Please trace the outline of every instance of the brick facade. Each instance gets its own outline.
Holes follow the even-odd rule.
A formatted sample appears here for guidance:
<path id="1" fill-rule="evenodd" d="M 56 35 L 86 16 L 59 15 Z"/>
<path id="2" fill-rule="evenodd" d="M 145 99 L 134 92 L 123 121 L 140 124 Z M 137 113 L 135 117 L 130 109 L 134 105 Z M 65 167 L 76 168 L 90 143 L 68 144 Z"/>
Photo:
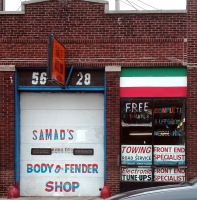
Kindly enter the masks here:
<path id="1" fill-rule="evenodd" d="M 57 38 L 66 46 L 67 52 L 67 66 L 86 66 L 91 65 L 98 66 L 112 65 L 131 66 L 173 66 L 182 64 L 184 51 L 183 46 L 183 40 L 186 36 L 186 13 L 170 13 L 130 14 L 104 14 L 104 4 L 94 3 L 83 1 L 69 1 L 67 10 L 64 10 L 64 6 L 58 1 L 45 2 L 25 5 L 25 11 L 26 15 L 0 15 L 0 19 L 4 27 L 0 30 L 1 35 L 0 44 L 6 48 L 5 52 L 1 47 L 0 52 L 4 60 L 0 59 L 0 64 L 11 63 L 18 66 L 46 66 L 47 50 L 47 37 L 49 32 L 54 33 Z M 38 9 L 42 7 L 42 11 L 38 13 Z M 118 24 L 118 19 L 122 21 Z"/>
<path id="2" fill-rule="evenodd" d="M 112 194 L 118 193 L 120 188 L 119 185 L 120 171 L 119 166 L 120 138 L 120 125 L 119 127 L 120 122 L 119 118 L 120 114 L 120 107 L 119 86 L 119 82 L 120 72 L 107 72 L 106 78 L 107 82 L 106 81 L 107 91 L 107 111 L 106 115 L 107 121 L 107 142 L 106 140 L 107 146 L 107 159 L 106 157 L 107 169 L 106 167 L 107 172 L 106 176 L 107 176 L 106 184 L 109 185 L 112 190 Z"/>
<path id="3" fill-rule="evenodd" d="M 187 24 L 188 22 L 187 31 L 187 49 L 188 75 L 188 86 L 187 107 L 187 122 L 188 120 L 187 129 L 187 144 L 189 147 L 187 150 L 187 154 L 192 156 L 188 156 L 187 162 L 188 168 L 188 178 L 193 178 L 191 177 L 197 176 L 197 170 L 196 165 L 197 167 L 196 152 L 197 149 L 196 144 L 197 143 L 196 130 L 197 126 L 196 121 L 197 114 L 196 112 L 197 100 L 196 102 L 197 97 L 196 90 L 197 85 L 196 81 L 197 73 L 197 59 L 196 55 L 197 49 L 196 43 L 197 45 L 196 37 L 197 39 L 197 31 L 196 33 L 197 24 L 196 26 L 197 20 L 197 5 L 195 0 L 187 0 Z"/>
<path id="4" fill-rule="evenodd" d="M 12 77 L 14 81 L 14 72 L 12 71 L 1 71 L 1 66 L 0 68 L 0 105 L 0 133 L 1 131 L 0 138 L 0 153 L 1 151 L 0 160 L 0 196 L 6 195 L 7 191 L 7 189 L 9 186 L 14 184 L 14 178 L 15 170 L 14 172 L 15 162 L 15 154 L 14 149 L 15 139 L 14 130 L 15 118 L 14 95 L 14 82 L 12 83 L 11 84 L 10 77 Z"/>
<path id="5" fill-rule="evenodd" d="M 188 62 L 188 103 L 187 101 L 188 137 L 187 139 L 188 145 L 193 148 L 188 148 L 188 178 L 191 178 L 197 174 L 195 154 L 196 139 L 195 134 L 196 127 L 195 123 L 196 113 L 196 93 L 195 91 L 197 71 L 195 67 L 197 62 L 195 57 L 196 49 L 196 20 L 197 5 L 196 0 L 188 0 L 188 9 L 187 13 L 155 13 L 137 14 L 133 13 L 125 14 L 118 13 L 112 14 L 104 14 L 105 4 L 78 0 L 68 1 L 68 6 L 57 0 L 30 4 L 26 3 L 25 8 L 25 14 L 10 14 L 8 15 L 0 14 L 0 21 L 1 25 L 0 34 L 0 65 L 14 65 L 17 67 L 47 67 L 47 39 L 48 33 L 54 33 L 57 38 L 63 43 L 66 48 L 66 66 L 86 67 L 125 66 L 180 66 Z M 14 72 L 0 71 L 1 82 L 0 83 L 0 114 L 1 118 L 0 123 L 1 136 L 0 145 L 1 152 L 0 173 L 0 196 L 6 196 L 8 186 L 15 184 L 14 183 L 14 86 L 9 79 L 14 76 Z M 107 183 L 111 188 L 112 195 L 119 192 L 119 188 L 120 170 L 119 166 L 120 136 L 120 112 L 119 81 L 120 72 L 106 72 L 107 98 L 106 112 L 107 122 L 107 153 L 106 157 L 107 161 Z"/>

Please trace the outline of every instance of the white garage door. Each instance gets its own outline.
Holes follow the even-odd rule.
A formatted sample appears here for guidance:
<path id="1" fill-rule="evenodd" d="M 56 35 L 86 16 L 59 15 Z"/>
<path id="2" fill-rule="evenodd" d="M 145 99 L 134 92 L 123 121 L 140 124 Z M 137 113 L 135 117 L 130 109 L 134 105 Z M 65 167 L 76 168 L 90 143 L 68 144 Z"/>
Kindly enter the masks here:
<path id="1" fill-rule="evenodd" d="M 21 93 L 20 100 L 20 182 L 20 196 L 99 196 L 100 192 L 98 188 L 102 188 L 104 184 L 104 112 L 104 99 L 103 94 L 95 93 Z M 47 148 L 52 150 L 51 155 L 30 155 L 33 154 L 45 154 Z M 93 155 L 74 155 L 73 150 L 74 148 L 78 154 L 85 154 L 93 152 Z"/>

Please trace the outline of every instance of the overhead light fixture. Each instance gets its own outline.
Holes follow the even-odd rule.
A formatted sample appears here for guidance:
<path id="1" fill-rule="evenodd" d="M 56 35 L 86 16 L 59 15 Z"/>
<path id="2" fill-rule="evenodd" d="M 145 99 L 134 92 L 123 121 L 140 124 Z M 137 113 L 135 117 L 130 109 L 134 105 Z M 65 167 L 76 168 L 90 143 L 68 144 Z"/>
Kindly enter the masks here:
<path id="1" fill-rule="evenodd" d="M 129 135 L 134 136 L 139 136 L 152 135 L 152 133 L 129 133 Z"/>

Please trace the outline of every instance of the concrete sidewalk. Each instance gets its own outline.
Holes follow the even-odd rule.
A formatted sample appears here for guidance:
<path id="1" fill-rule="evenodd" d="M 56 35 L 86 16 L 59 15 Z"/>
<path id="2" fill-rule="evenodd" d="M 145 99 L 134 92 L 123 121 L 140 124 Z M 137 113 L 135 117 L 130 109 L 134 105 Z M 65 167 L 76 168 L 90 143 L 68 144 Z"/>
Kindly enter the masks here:
<path id="1" fill-rule="evenodd" d="M 51 197 L 45 196 L 47 197 L 24 197 L 14 198 L 12 199 L 21 200 L 103 200 L 103 198 L 97 197 L 93 197 L 89 196 L 85 197 L 78 197 L 80 196 L 75 197 L 61 196 L 53 197 L 49 196 Z M 9 200 L 6 198 L 0 198 L 0 200 Z"/>

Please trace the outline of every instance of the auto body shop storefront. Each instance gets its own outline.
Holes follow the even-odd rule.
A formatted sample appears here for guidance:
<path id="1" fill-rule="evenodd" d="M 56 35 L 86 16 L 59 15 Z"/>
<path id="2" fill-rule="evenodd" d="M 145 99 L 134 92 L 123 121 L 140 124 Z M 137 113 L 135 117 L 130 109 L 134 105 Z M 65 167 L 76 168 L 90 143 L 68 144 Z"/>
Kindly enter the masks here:
<path id="1" fill-rule="evenodd" d="M 121 145 L 120 149 L 121 159 L 120 163 L 121 167 L 120 189 L 122 192 L 133 189 L 173 183 L 181 182 L 186 180 L 186 171 L 187 167 L 186 158 L 186 105 L 187 83 L 187 69 L 183 67 L 174 67 L 164 68 L 166 67 L 154 68 L 121 68 L 120 86 L 121 108 Z"/>
<path id="2" fill-rule="evenodd" d="M 104 70 L 95 70 L 88 69 L 80 70 L 72 68 L 68 69 L 68 81 L 63 89 L 53 83 L 47 81 L 46 76 L 46 69 L 19 69 L 16 74 L 16 102 L 16 178 L 20 185 L 20 196 L 98 196 L 100 193 L 99 188 L 103 187 L 105 175 L 104 163 L 105 147 L 104 149 L 105 127 L 105 119 L 104 115 L 105 103 Z"/>

